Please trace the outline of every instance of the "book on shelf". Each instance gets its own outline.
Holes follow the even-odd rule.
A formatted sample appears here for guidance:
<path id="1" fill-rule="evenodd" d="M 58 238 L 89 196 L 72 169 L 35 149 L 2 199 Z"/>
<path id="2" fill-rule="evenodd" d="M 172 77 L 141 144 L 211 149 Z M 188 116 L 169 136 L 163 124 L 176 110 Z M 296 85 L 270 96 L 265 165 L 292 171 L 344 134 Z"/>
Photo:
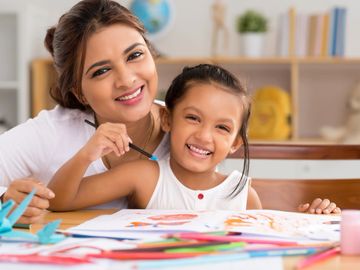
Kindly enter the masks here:
<path id="1" fill-rule="evenodd" d="M 335 7 L 326 12 L 314 14 L 299 13 L 298 14 L 294 8 L 290 8 L 287 12 L 280 15 L 280 22 L 278 43 L 279 53 L 280 56 L 288 56 L 307 57 L 305 56 L 314 57 L 345 56 L 346 23 L 347 15 L 347 8 Z"/>

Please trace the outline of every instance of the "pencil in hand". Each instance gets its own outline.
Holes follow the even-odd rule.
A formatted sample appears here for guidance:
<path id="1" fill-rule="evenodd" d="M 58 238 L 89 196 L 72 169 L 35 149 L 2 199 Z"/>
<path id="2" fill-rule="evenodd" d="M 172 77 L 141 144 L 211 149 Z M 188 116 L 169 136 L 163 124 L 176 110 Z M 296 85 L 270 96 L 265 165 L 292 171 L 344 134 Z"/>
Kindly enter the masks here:
<path id="1" fill-rule="evenodd" d="M 129 147 L 134 150 L 137 151 L 142 154 L 149 158 L 151 160 L 158 160 L 157 156 L 153 155 L 149 153 L 137 146 L 131 143 L 129 143 Z M 94 123 L 86 119 L 83 121 L 96 129 L 97 127 Z"/>

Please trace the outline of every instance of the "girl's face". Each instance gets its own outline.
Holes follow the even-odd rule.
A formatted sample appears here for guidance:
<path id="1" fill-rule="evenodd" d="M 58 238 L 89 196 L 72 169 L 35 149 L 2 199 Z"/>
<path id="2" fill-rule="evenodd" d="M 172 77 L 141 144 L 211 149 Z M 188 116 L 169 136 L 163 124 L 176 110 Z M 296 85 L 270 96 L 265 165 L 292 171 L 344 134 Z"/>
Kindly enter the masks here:
<path id="1" fill-rule="evenodd" d="M 101 29 L 90 37 L 86 45 L 86 53 L 82 81 L 82 92 L 86 103 L 90 104 L 96 115 L 99 123 L 108 122 L 118 122 L 127 123 L 136 121 L 144 117 L 149 113 L 157 91 L 158 78 L 154 60 L 141 34 L 134 29 L 125 25 L 120 24 L 116 24 Z"/>
<path id="2" fill-rule="evenodd" d="M 237 134 L 240 129 L 242 113 L 241 98 L 236 95 L 224 90 L 215 84 L 195 84 L 189 88 L 184 96 L 175 106 L 173 112 L 164 120 L 165 124 L 165 130 L 170 131 L 171 137 L 171 152 L 172 158 L 171 164 L 174 171 L 180 167 L 193 172 L 203 172 L 212 170 L 231 152 L 235 152 L 242 143 L 241 137 Z"/>

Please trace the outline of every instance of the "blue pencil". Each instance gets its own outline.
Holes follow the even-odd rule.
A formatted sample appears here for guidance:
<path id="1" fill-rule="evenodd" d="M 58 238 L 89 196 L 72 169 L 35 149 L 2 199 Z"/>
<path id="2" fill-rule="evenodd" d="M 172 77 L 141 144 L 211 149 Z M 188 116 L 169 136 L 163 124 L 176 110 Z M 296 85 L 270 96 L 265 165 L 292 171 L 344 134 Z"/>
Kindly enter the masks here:
<path id="1" fill-rule="evenodd" d="M 300 249 L 295 249 L 274 250 L 260 251 L 252 251 L 237 253 L 226 254 L 212 255 L 206 255 L 198 257 L 193 258 L 177 259 L 156 261 L 142 262 L 136 264 L 137 269 L 145 269 L 173 267 L 197 265 L 226 262 L 231 261 L 243 260 L 258 257 L 288 256 L 306 255 L 313 254 L 319 250 L 315 248 L 308 248 Z"/>

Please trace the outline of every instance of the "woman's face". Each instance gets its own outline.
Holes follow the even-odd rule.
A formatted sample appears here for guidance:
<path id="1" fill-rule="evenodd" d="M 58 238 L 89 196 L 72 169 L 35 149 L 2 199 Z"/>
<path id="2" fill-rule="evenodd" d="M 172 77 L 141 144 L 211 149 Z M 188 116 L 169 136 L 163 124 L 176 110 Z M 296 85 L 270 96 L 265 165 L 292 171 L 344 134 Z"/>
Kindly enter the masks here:
<path id="1" fill-rule="evenodd" d="M 153 58 L 141 34 L 132 28 L 122 24 L 115 24 L 101 29 L 95 33 L 88 39 L 82 79 L 82 93 L 87 103 L 91 106 L 95 113 L 99 123 L 108 122 L 114 122 L 129 123 L 134 122 L 146 116 L 150 111 L 152 104 L 157 92 L 158 80 L 156 68 Z"/>

